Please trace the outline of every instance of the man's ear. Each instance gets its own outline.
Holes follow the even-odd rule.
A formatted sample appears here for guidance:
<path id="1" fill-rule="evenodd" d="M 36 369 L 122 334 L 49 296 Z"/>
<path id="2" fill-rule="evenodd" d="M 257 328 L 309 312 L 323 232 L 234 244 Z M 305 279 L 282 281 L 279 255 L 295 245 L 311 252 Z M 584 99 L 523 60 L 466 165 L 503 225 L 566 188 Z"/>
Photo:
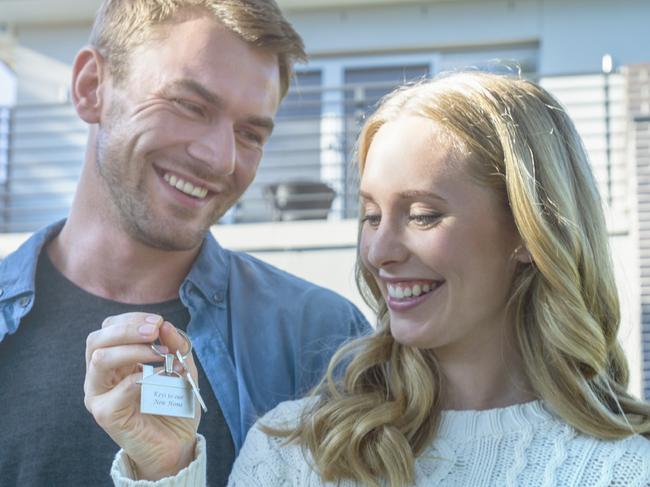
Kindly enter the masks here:
<path id="1" fill-rule="evenodd" d="M 71 94 L 73 103 L 81 119 L 90 124 L 99 123 L 101 118 L 103 95 L 102 93 L 105 74 L 105 64 L 103 58 L 95 48 L 87 47 L 78 52 L 73 65 Z"/>

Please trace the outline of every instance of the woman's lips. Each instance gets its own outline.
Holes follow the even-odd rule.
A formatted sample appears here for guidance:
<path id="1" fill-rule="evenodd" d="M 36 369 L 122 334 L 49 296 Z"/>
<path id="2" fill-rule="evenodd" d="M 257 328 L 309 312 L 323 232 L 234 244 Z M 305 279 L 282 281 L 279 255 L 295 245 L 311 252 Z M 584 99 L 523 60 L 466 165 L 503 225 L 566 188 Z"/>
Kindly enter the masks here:
<path id="1" fill-rule="evenodd" d="M 410 280 L 408 281 L 387 282 L 387 295 L 388 293 L 387 303 L 390 309 L 398 311 L 402 311 L 410 309 L 417 306 L 429 298 L 445 281 L 423 280 Z"/>

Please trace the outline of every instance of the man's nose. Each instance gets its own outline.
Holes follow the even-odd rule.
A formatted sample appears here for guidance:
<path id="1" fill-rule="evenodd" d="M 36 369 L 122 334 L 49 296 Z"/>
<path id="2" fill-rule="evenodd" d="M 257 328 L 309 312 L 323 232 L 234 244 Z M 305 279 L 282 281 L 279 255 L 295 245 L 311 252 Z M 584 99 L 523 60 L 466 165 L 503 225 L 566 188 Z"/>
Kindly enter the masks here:
<path id="1" fill-rule="evenodd" d="M 218 124 L 199 130 L 193 134 L 192 140 L 187 147 L 188 154 L 193 158 L 202 161 L 218 174 L 223 176 L 232 174 L 235 170 L 236 158 L 236 145 L 234 127 L 226 121 L 220 121 Z"/>

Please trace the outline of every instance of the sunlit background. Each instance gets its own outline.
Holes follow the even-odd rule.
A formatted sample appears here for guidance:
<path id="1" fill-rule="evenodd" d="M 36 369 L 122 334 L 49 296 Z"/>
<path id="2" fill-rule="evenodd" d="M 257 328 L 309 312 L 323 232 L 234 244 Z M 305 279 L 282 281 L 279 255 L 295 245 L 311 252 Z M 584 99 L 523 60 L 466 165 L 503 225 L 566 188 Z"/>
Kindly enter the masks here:
<path id="1" fill-rule="evenodd" d="M 357 180 L 353 162 L 355 138 L 361 123 L 380 97 L 402 82 L 431 76 L 443 71 L 469 68 L 514 73 L 539 81 L 563 102 L 579 129 L 589 153 L 605 205 L 624 314 L 621 338 L 632 367 L 631 392 L 650 399 L 650 54 L 649 44 L 650 2 L 643 0 L 486 0 L 409 1 L 403 0 L 281 0 L 277 1 L 303 37 L 312 60 L 299 68 L 291 90 L 278 115 L 277 128 L 269 144 L 254 185 L 213 231 L 223 245 L 249 251 L 263 259 L 339 292 L 364 308 L 353 284 L 357 205 Z M 86 130 L 69 104 L 70 68 L 76 52 L 86 41 L 99 0 L 0 0 L 0 259 L 36 229 L 67 214 L 83 159 Z"/>

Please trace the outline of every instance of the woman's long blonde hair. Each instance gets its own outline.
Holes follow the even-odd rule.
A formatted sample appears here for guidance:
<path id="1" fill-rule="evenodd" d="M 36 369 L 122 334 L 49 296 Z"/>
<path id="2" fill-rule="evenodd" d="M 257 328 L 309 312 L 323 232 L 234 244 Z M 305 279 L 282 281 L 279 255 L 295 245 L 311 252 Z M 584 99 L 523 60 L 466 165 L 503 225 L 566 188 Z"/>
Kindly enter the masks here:
<path id="1" fill-rule="evenodd" d="M 405 115 L 422 116 L 435 122 L 472 155 L 468 159 L 470 174 L 503 197 L 534 264 L 523 266 L 515 276 L 509 308 L 515 319 L 515 334 L 533 392 L 578 431 L 602 439 L 624 438 L 634 433 L 650 434 L 650 406 L 627 394 L 628 370 L 626 359 L 617 340 L 620 319 L 619 306 L 601 201 L 582 142 L 564 109 L 549 93 L 531 81 L 477 72 L 455 74 L 401 88 L 387 97 L 364 125 L 359 139 L 358 158 L 361 175 L 370 144 L 381 125 Z M 387 306 L 371 274 L 357 258 L 357 283 L 366 301 L 379 316 L 375 334 L 351 342 L 336 353 L 322 382 L 313 392 L 318 399 L 304 413 L 297 427 L 285 431 L 266 427 L 268 433 L 281 436 L 308 449 L 324 481 L 350 478 L 368 485 L 378 485 L 381 478 L 394 487 L 413 482 L 414 462 L 434 438 L 439 420 L 444 382 L 433 351 L 402 346 L 391 337 Z M 344 375 L 335 373 L 344 366 Z"/>

